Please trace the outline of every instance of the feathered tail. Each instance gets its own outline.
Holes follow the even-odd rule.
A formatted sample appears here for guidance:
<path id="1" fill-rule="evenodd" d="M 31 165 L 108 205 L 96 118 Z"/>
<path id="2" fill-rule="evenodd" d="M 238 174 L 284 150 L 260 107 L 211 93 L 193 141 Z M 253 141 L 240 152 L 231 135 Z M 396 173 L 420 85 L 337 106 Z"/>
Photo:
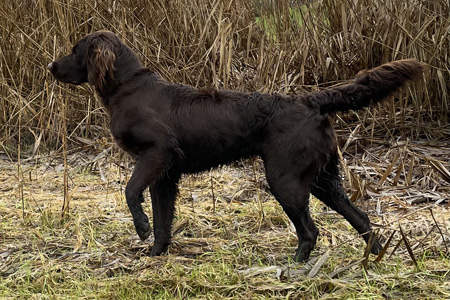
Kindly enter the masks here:
<path id="1" fill-rule="evenodd" d="M 352 83 L 322 91 L 310 94 L 312 102 L 319 106 L 321 114 L 335 112 L 339 111 L 344 112 L 350 110 L 357 110 L 370 105 L 370 104 L 379 102 L 395 92 L 405 85 L 409 81 L 415 81 L 422 77 L 424 70 L 424 64 L 414 59 L 408 59 L 404 60 L 394 61 L 366 71 L 360 72 Z"/>

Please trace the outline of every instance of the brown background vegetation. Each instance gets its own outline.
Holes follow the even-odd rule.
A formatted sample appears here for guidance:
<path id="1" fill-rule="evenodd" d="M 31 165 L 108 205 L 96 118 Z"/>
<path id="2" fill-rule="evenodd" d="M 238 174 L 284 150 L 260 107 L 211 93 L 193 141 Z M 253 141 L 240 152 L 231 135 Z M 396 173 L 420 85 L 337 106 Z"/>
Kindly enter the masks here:
<path id="1" fill-rule="evenodd" d="M 63 135 L 67 134 L 69 147 L 74 146 L 74 137 L 94 139 L 106 134 L 106 116 L 87 85 L 77 88 L 56 84 L 46 69 L 47 64 L 56 58 L 69 52 L 77 40 L 87 34 L 100 29 L 108 29 L 118 34 L 140 55 L 146 66 L 158 72 L 166 79 L 202 87 L 209 86 L 250 91 L 297 93 L 319 89 L 350 79 L 361 69 L 373 67 L 388 61 L 405 58 L 416 58 L 430 65 L 430 73 L 426 76 L 424 89 L 408 92 L 375 112 L 369 123 L 377 122 L 399 130 L 404 136 L 419 136 L 425 134 L 432 140 L 441 136 L 436 130 L 442 128 L 448 123 L 450 78 L 448 48 L 450 44 L 449 29 L 449 6 L 447 1 L 394 1 L 310 1 L 306 4 L 296 1 L 197 0 L 113 1 L 3 1 L 0 5 L 0 84 L 0 150 L 11 157 L 17 156 L 17 147 L 20 141 L 22 152 L 29 153 L 46 152 L 62 144 Z M 368 119 L 361 113 L 362 118 L 354 121 L 367 125 Z"/>

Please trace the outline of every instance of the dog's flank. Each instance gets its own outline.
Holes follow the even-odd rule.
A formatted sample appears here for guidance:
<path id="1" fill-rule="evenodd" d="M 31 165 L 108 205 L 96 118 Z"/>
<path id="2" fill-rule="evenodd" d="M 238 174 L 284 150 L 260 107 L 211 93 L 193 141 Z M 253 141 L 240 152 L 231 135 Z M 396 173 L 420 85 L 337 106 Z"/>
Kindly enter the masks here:
<path id="1" fill-rule="evenodd" d="M 149 186 L 152 202 L 155 241 L 150 254 L 159 255 L 165 251 L 171 242 L 171 226 L 173 221 L 178 184 L 181 175 L 198 172 L 252 156 L 260 156 L 264 162 L 266 175 L 271 191 L 295 226 L 298 237 L 298 247 L 294 258 L 299 261 L 307 260 L 317 240 L 318 231 L 310 215 L 308 206 L 310 192 L 341 215 L 368 241 L 373 237 L 372 253 L 378 253 L 382 247 L 371 231 L 369 217 L 350 202 L 344 191 L 339 173 L 335 134 L 326 113 L 361 108 L 382 100 L 412 80 L 420 78 L 422 71 L 422 64 L 414 60 L 395 61 L 365 72 L 357 77 L 353 83 L 319 92 L 297 96 L 287 96 L 278 94 L 248 93 L 227 90 L 209 91 L 166 81 L 154 72 L 144 68 L 137 55 L 114 34 L 105 30 L 87 36 L 78 42 L 71 54 L 48 65 L 56 80 L 68 83 L 79 84 L 86 82 L 94 85 L 110 117 L 110 130 L 119 146 L 134 156 L 137 160 L 135 169 L 126 187 L 125 194 L 136 230 L 141 239 L 147 239 L 151 230 L 148 218 L 142 209 L 143 191 Z"/>

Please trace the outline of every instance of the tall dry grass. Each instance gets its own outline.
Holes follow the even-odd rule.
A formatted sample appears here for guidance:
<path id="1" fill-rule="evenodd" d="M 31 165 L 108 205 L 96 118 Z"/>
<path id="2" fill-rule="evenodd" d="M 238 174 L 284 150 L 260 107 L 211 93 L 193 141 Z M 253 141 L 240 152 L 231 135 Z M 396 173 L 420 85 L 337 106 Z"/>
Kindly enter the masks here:
<path id="1" fill-rule="evenodd" d="M 0 151 L 15 157 L 18 151 L 34 154 L 61 147 L 66 138 L 70 146 L 76 146 L 77 139 L 102 137 L 107 131 L 107 118 L 88 85 L 72 87 L 55 83 L 45 68 L 50 61 L 68 52 L 77 40 L 88 33 L 101 29 L 113 30 L 138 52 L 146 65 L 169 80 L 200 86 L 273 92 L 294 93 L 319 89 L 352 78 L 360 69 L 369 68 L 391 60 L 413 57 L 431 65 L 424 90 L 413 89 L 370 114 L 361 113 L 360 122 L 366 123 L 368 119 L 381 123 L 381 127 L 399 127 L 405 135 L 420 134 L 428 127 L 438 128 L 448 123 L 449 109 L 450 77 L 448 48 L 450 44 L 449 29 L 449 3 L 445 0 L 430 1 L 420 0 L 398 1 L 394 0 L 310 1 L 304 1 L 190 0 L 129 0 L 115 1 L 30 0 L 26 1 L 1 1 L 0 6 L 0 84 Z"/>

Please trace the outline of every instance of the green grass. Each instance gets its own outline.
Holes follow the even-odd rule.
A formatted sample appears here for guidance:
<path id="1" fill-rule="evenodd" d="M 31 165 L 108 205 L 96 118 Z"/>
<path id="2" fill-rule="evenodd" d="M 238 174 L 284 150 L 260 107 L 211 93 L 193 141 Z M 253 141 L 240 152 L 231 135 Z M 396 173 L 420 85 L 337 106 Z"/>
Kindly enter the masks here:
<path id="1" fill-rule="evenodd" d="M 363 257 L 364 244 L 347 222 L 335 214 L 324 214 L 322 204 L 313 198 L 311 205 L 312 214 L 321 232 L 310 263 L 296 264 L 290 258 L 296 247 L 296 236 L 291 230 L 286 216 L 270 195 L 260 191 L 263 213 L 253 194 L 230 203 L 221 199 L 240 191 L 243 185 L 252 186 L 251 166 L 240 169 L 242 180 L 230 186 L 227 175 L 236 172 L 229 168 L 211 173 L 216 179 L 216 212 L 212 211 L 212 202 L 209 193 L 210 175 L 206 174 L 193 177 L 182 182 L 174 228 L 177 232 L 168 254 L 158 257 L 148 257 L 151 242 L 141 242 L 137 237 L 117 180 L 127 176 L 119 173 L 114 164 L 107 171 L 108 182 L 101 181 L 98 173 L 76 172 L 76 167 L 71 168 L 69 190 L 73 189 L 70 212 L 61 218 L 62 197 L 54 198 L 62 189 L 62 173 L 57 164 L 43 172 L 40 166 L 23 167 L 36 179 L 24 182 L 25 219 L 22 218 L 21 200 L 16 197 L 15 182 L 9 177 L 16 171 L 12 164 L 3 164 L 4 188 L 9 191 L 3 194 L 0 203 L 0 230 L 1 234 L 0 255 L 0 298 L 11 299 L 295 299 L 383 299 L 388 298 L 447 299 L 449 294 L 448 289 L 450 262 L 444 248 L 432 246 L 432 241 L 440 236 L 435 232 L 431 233 L 423 247 L 414 250 L 419 267 L 415 267 L 403 246 L 391 257 L 386 256 L 380 263 L 373 263 L 375 257 L 371 256 L 367 271 L 359 264 L 330 278 L 332 272 Z M 328 249 L 331 253 L 315 277 L 307 277 L 316 259 L 323 255 Z M 409 239 L 415 239 L 414 227 L 419 226 L 417 220 L 410 227 L 402 225 Z M 386 221 L 391 221 L 396 215 L 385 214 Z M 191 192 L 196 192 L 196 201 L 192 203 Z M 435 215 L 439 219 L 442 215 L 436 210 Z M 411 218 L 421 218 L 419 212 Z M 372 215 L 372 221 L 379 222 L 376 217 Z M 150 213 L 148 203 L 145 209 Z"/>

